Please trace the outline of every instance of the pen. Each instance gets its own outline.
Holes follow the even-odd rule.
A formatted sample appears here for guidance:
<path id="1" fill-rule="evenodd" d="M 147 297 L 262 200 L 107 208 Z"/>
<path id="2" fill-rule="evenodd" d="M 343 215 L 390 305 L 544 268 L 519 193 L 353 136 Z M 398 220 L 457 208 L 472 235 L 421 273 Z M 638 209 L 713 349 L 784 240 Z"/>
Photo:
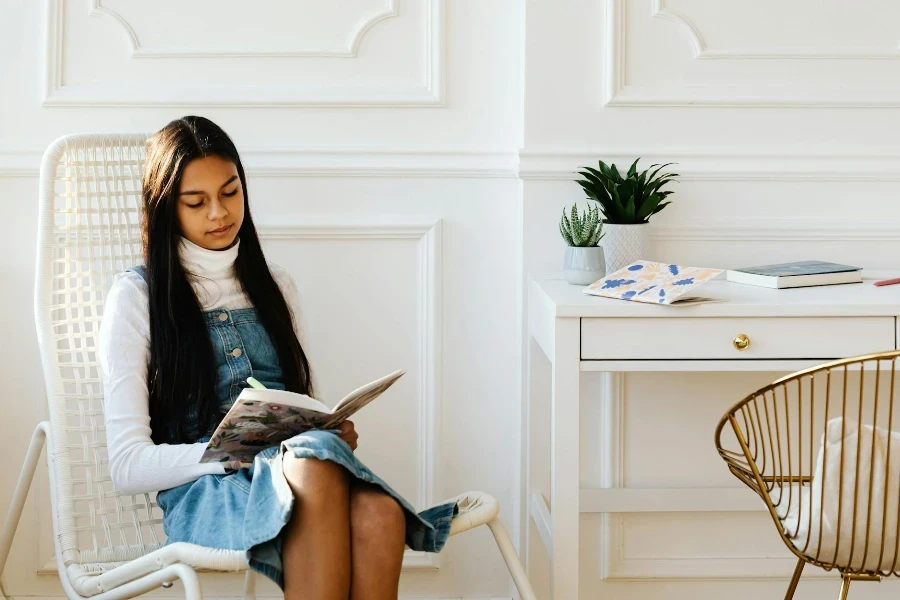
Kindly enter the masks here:
<path id="1" fill-rule="evenodd" d="M 246 381 L 252 388 L 259 389 L 267 389 L 264 385 L 259 382 L 259 381 L 252 377 L 248 377 Z"/>
<path id="2" fill-rule="evenodd" d="M 896 284 L 900 283 L 900 278 L 894 278 L 890 279 L 882 280 L 874 282 L 873 286 L 883 286 Z"/>

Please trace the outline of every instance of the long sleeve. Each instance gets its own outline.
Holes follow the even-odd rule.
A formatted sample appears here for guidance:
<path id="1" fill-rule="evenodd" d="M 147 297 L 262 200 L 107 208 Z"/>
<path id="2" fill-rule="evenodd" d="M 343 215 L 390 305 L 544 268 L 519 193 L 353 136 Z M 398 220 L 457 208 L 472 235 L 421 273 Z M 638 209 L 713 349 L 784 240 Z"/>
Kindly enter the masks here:
<path id="1" fill-rule="evenodd" d="M 222 464 L 198 462 L 205 449 L 206 443 L 184 444 L 154 444 L 151 438 L 149 410 L 148 367 L 150 337 L 147 288 L 138 274 L 128 272 L 118 275 L 108 294 L 98 338 L 99 359 L 104 382 L 106 435 L 109 457 L 109 471 L 115 488 L 121 493 L 132 494 L 164 490 L 192 481 L 206 474 L 220 474 L 225 472 Z"/>

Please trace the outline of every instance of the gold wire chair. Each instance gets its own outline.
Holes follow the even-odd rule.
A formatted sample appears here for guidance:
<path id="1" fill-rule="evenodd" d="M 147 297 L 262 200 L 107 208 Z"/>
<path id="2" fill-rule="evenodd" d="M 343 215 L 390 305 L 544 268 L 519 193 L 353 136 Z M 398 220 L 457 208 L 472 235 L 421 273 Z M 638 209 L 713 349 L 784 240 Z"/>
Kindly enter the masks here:
<path id="1" fill-rule="evenodd" d="M 895 407 L 896 368 L 900 350 L 847 358 L 793 373 L 753 392 L 731 408 L 718 423 L 715 435 L 716 447 L 731 472 L 763 499 L 783 541 L 798 560 L 785 597 L 792 599 L 804 566 L 808 563 L 828 570 L 837 569 L 843 577 L 839 600 L 845 600 L 852 580 L 880 581 L 883 576 L 900 574 L 900 407 Z M 727 424 L 734 435 L 722 443 Z"/>

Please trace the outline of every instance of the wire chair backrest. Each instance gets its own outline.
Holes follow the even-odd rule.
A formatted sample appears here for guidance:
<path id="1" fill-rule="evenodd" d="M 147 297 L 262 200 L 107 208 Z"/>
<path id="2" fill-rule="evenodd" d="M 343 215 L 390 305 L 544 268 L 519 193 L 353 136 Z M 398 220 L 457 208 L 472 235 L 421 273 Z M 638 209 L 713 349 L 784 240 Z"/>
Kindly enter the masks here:
<path id="1" fill-rule="evenodd" d="M 161 514 L 151 495 L 123 496 L 114 490 L 108 473 L 104 421 L 103 385 L 97 350 L 97 338 L 106 296 L 116 273 L 142 261 L 140 233 L 141 183 L 147 135 L 100 135 L 78 134 L 57 139 L 45 152 L 40 172 L 40 204 L 35 296 L 35 316 L 48 400 L 52 442 L 51 475 L 55 484 L 53 503 L 57 541 L 70 577 L 105 570 L 113 564 L 131 560 L 162 546 Z"/>
<path id="2" fill-rule="evenodd" d="M 900 408 L 896 391 L 898 350 L 836 361 L 789 375 L 750 394 L 724 414 L 716 431 L 716 446 L 733 474 L 762 497 L 788 548 L 800 558 L 826 569 L 837 568 L 846 573 L 895 575 L 900 567 Z"/>

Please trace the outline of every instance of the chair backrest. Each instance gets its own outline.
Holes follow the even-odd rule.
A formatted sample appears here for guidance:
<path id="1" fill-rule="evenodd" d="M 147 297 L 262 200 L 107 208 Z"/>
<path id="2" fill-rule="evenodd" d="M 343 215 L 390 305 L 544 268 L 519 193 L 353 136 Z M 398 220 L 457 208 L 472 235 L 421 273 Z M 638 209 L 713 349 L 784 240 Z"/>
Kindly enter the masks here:
<path id="1" fill-rule="evenodd" d="M 139 223 L 142 173 L 147 135 L 71 135 L 59 139 L 46 150 L 41 167 L 39 224 L 35 290 L 35 316 L 49 407 L 51 430 L 51 475 L 55 490 L 52 497 L 57 543 L 70 576 L 102 570 L 115 563 L 131 560 L 159 547 L 164 539 L 160 526 L 161 514 L 150 495 L 122 496 L 114 491 L 107 469 L 103 389 L 97 350 L 97 338 L 106 296 L 116 273 L 142 261 Z"/>
<path id="2" fill-rule="evenodd" d="M 762 497 L 784 541 L 795 555 L 815 565 L 863 574 L 895 575 L 900 567 L 900 394 L 895 392 L 900 380 L 896 373 L 899 351 L 843 359 L 794 373 L 753 392 L 730 409 L 721 420 L 716 431 L 716 446 L 732 473 Z"/>

